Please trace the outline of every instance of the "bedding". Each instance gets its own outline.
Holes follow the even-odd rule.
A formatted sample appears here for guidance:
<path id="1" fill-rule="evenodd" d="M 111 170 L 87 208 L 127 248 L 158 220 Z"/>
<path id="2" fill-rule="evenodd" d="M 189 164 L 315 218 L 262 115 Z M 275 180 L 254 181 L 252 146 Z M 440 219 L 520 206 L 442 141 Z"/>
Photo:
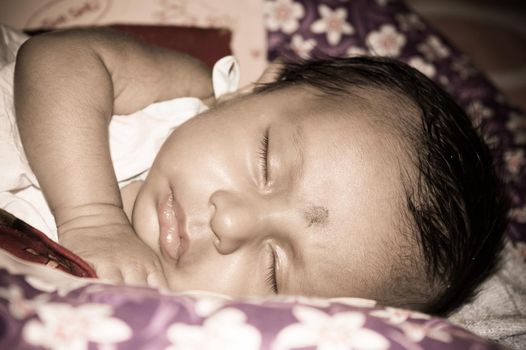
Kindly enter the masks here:
<path id="1" fill-rule="evenodd" d="M 512 208 L 503 268 L 484 285 L 477 299 L 446 320 L 418 313 L 381 306 L 370 300 L 354 299 L 310 299 L 292 296 L 268 299 L 229 299 L 203 294 L 174 295 L 165 291 L 127 286 L 110 286 L 95 280 L 77 278 L 58 270 L 22 261 L 15 256 L 0 250 L 0 348 L 36 348 L 71 349 L 99 348 L 136 349 L 148 348 L 175 349 L 225 348 L 232 349 L 282 349 L 313 348 L 336 349 L 496 349 L 502 346 L 482 338 L 482 336 L 519 350 L 526 345 L 526 274 L 524 270 L 526 251 L 526 118 L 520 110 L 507 104 L 501 94 L 466 57 L 400 0 L 317 0 L 266 0 L 264 6 L 269 61 L 280 56 L 294 58 L 325 54 L 336 56 L 362 54 L 381 54 L 396 57 L 409 63 L 437 81 L 451 93 L 481 127 L 487 140 L 495 146 L 500 173 L 504 178 L 512 200 Z M 12 217 L 0 225 L 0 230 L 25 230 L 30 229 Z"/>

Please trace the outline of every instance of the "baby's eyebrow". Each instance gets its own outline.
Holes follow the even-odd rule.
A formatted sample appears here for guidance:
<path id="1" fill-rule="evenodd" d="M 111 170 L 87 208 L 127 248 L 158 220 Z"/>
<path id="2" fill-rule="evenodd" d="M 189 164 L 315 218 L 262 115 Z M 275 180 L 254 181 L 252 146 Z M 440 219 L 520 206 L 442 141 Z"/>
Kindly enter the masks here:
<path id="1" fill-rule="evenodd" d="M 329 210 L 325 207 L 321 206 L 314 206 L 314 205 L 306 208 L 304 212 L 304 216 L 306 220 L 307 224 L 307 227 L 311 227 L 313 225 L 323 225 L 327 223 L 329 214 Z"/>

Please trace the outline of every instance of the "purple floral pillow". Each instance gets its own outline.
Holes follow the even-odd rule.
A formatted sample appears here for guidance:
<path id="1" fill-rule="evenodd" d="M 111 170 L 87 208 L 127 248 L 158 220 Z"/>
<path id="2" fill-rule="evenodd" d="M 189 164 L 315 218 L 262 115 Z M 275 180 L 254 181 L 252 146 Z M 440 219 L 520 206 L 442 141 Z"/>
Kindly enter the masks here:
<path id="1" fill-rule="evenodd" d="M 522 111 L 507 104 L 500 93 L 472 63 L 469 58 L 454 47 L 442 36 L 400 0 L 265 0 L 265 20 L 268 36 L 268 59 L 272 60 L 278 57 L 304 58 L 321 53 L 339 57 L 367 54 L 395 57 L 416 68 L 438 83 L 455 98 L 476 124 L 480 124 L 485 138 L 494 147 L 499 172 L 506 184 L 512 203 L 508 235 L 523 251 L 526 257 L 526 117 Z"/>
<path id="2" fill-rule="evenodd" d="M 416 312 L 379 306 L 370 300 L 347 298 L 335 301 L 297 297 L 251 300 L 227 300 L 214 297 L 177 296 L 164 294 L 150 288 L 103 285 L 85 281 L 59 287 L 42 276 L 15 274 L 0 267 L 0 349 L 200 349 L 234 349 L 245 350 L 268 349 L 281 350 L 292 349 L 459 349 L 498 350 L 500 347 L 444 320 Z"/>

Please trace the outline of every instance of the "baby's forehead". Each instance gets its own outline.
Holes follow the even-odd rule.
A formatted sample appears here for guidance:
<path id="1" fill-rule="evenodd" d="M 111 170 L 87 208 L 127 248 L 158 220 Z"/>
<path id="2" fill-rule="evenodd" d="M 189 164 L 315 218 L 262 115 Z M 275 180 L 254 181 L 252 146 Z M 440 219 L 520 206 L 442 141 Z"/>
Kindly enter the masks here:
<path id="1" fill-rule="evenodd" d="M 407 119 L 414 121 L 419 120 L 420 116 L 420 112 L 418 108 L 411 98 L 399 92 L 390 89 L 371 86 L 359 87 L 351 87 L 340 90 L 328 91 L 304 84 L 297 85 L 280 88 L 273 92 L 283 92 L 269 95 L 270 100 L 278 101 L 283 100 L 283 96 L 288 96 L 284 99 L 287 103 L 283 106 L 290 110 L 303 110 L 307 108 L 322 111 L 329 111 L 336 115 L 345 116 L 353 118 L 360 117 L 376 125 L 389 125 L 394 126 L 402 124 Z M 294 96 L 297 103 L 292 103 Z"/>

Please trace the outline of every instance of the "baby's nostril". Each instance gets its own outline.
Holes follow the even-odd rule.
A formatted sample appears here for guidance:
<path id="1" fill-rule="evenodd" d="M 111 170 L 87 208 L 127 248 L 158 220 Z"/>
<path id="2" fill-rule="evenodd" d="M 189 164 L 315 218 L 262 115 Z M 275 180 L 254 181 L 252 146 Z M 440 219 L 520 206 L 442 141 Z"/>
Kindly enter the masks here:
<path id="1" fill-rule="evenodd" d="M 215 217 L 216 213 L 216 209 L 215 205 L 212 205 L 212 209 L 209 218 L 209 225 L 208 225 L 212 236 L 213 242 L 213 243 L 217 248 L 221 244 L 221 240 L 217 232 L 218 228 L 216 222 L 214 221 L 218 219 Z"/>

